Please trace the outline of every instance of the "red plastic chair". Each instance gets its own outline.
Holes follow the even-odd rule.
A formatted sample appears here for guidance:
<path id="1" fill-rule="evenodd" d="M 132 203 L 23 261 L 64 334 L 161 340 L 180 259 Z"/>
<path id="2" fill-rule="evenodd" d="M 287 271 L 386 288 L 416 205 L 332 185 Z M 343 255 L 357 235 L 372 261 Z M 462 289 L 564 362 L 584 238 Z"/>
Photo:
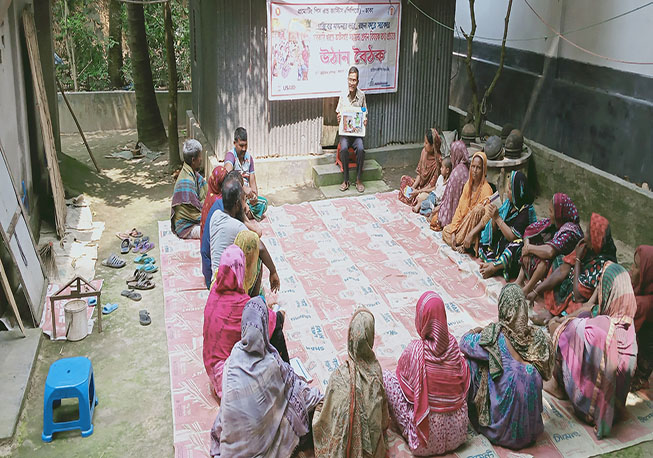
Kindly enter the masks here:
<path id="1" fill-rule="evenodd" d="M 355 168 L 357 167 L 355 150 L 351 147 L 348 148 L 349 154 L 349 169 Z M 336 160 L 336 164 L 339 168 L 342 173 L 344 168 L 340 159 L 341 146 L 339 142 L 337 148 Z"/>

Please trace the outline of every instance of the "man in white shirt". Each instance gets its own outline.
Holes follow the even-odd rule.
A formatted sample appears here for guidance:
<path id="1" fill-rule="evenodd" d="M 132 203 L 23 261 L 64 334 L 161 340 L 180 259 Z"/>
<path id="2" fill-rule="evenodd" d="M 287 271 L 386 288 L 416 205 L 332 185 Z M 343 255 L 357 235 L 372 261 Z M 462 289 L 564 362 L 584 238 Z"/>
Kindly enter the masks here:
<path id="1" fill-rule="evenodd" d="M 340 136 L 340 160 L 343 166 L 343 171 L 344 177 L 340 190 L 345 192 L 349 187 L 349 148 L 352 146 L 356 154 L 357 171 L 356 188 L 361 194 L 365 188 L 361 180 L 365 154 L 362 137 L 348 136 Z M 359 73 L 357 67 L 353 66 L 349 69 L 348 76 L 348 92 L 340 96 L 338 104 L 336 108 L 338 123 L 341 121 L 341 113 L 351 107 L 363 108 L 367 109 L 365 95 L 362 91 L 358 89 Z M 365 112 L 364 125 L 367 126 L 367 114 Z"/>

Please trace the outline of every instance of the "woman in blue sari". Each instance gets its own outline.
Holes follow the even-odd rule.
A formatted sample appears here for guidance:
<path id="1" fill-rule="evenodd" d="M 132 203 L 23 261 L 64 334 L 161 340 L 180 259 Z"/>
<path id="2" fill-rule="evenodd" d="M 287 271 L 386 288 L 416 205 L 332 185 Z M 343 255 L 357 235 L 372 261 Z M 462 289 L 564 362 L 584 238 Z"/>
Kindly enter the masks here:
<path id="1" fill-rule="evenodd" d="M 491 207 L 492 217 L 481 234 L 481 242 L 479 254 L 483 262 L 480 268 L 480 272 L 485 279 L 497 274 L 502 271 L 506 280 L 516 277 L 519 272 L 520 266 L 519 261 L 523 244 L 523 235 L 526 228 L 532 223 L 536 221 L 536 214 L 533 205 L 534 198 L 529 190 L 526 176 L 521 171 L 512 171 L 510 177 L 507 197 L 500 208 Z"/>

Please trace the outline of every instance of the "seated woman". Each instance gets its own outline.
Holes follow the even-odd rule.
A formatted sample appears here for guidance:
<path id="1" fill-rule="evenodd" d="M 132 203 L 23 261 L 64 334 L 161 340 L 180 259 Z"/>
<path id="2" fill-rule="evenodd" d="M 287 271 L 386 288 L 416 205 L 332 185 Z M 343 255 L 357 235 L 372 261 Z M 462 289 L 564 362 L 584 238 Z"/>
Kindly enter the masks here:
<path id="1" fill-rule="evenodd" d="M 575 251 L 564 257 L 558 256 L 553 262 L 550 275 L 530 292 L 526 298 L 533 303 L 539 294 L 544 296 L 546 309 L 534 316 L 533 321 L 537 324 L 545 324 L 554 316 L 558 316 L 564 313 L 572 313 L 590 299 L 598 283 L 604 264 L 608 261 L 616 262 L 616 248 L 613 241 L 608 220 L 597 213 L 592 213 L 589 225 L 584 237 L 577 245 Z"/>
<path id="2" fill-rule="evenodd" d="M 469 175 L 469 155 L 466 147 L 463 141 L 459 140 L 451 143 L 450 154 L 452 167 L 452 171 L 450 176 L 440 204 L 433 209 L 430 224 L 431 229 L 435 231 L 442 231 L 442 228 L 450 223 L 456 210 L 464 187 Z"/>
<path id="3" fill-rule="evenodd" d="M 549 329 L 557 348 L 554 373 L 554 379 L 544 388 L 556 397 L 568 396 L 577 414 L 593 426 L 598 440 L 610 434 L 615 418 L 615 411 L 624 407 L 631 380 L 635 370 L 637 348 L 633 320 L 637 306 L 635 297 L 628 272 L 618 264 L 609 261 L 604 267 L 597 289 L 588 303 L 565 318 L 560 317 L 554 318 L 549 322 Z"/>
<path id="4" fill-rule="evenodd" d="M 227 174 L 227 172 L 225 168 L 221 166 L 216 166 L 213 170 L 208 180 L 208 191 L 203 204 L 201 213 L 200 232 L 200 239 L 203 240 L 204 228 L 207 220 L 213 212 L 219 209 L 224 210 L 222 203 L 222 184 Z M 212 208 L 216 202 L 219 202 L 214 210 Z"/>
<path id="5" fill-rule="evenodd" d="M 222 255 L 215 281 L 211 288 L 204 312 L 203 339 L 203 355 L 204 365 L 218 399 L 222 397 L 222 378 L 224 365 L 233 347 L 240 338 L 241 317 L 244 308 L 250 298 L 243 288 L 245 273 L 245 258 L 241 249 L 234 244 L 225 249 Z M 269 334 L 272 344 L 281 351 L 286 351 L 281 357 L 288 362 L 285 340 L 282 331 L 284 318 L 283 314 L 268 309 L 269 317 Z"/>
<path id="6" fill-rule="evenodd" d="M 489 278 L 502 271 L 505 279 L 515 278 L 519 272 L 519 263 L 523 241 L 522 237 L 527 227 L 536 220 L 536 214 L 533 205 L 533 196 L 529 190 L 526 176 L 520 171 L 512 171 L 510 178 L 506 199 L 498 210 L 494 205 L 490 204 L 488 211 L 492 218 L 487 224 L 481 233 L 479 254 L 484 263 L 479 267 L 483 278 Z"/>
<path id="7" fill-rule="evenodd" d="M 524 294 L 528 295 L 540 281 L 544 279 L 549 271 L 552 261 L 559 255 L 565 256 L 572 252 L 578 243 L 583 237 L 583 232 L 579 224 L 579 218 L 577 210 L 571 199 L 565 193 L 555 193 L 549 207 L 550 218 L 539 221 L 530 225 L 525 231 L 524 244 L 522 248 L 521 269 L 516 282 L 523 287 Z"/>
<path id="8" fill-rule="evenodd" d="M 418 212 L 422 201 L 426 199 L 431 191 L 435 190 L 437 180 L 440 173 L 441 161 L 441 155 L 440 151 L 441 141 L 436 129 L 428 129 L 425 134 L 423 147 L 416 171 L 417 175 L 415 179 L 409 176 L 402 176 L 398 195 L 398 199 L 402 202 L 412 207 L 414 212 Z"/>
<path id="9" fill-rule="evenodd" d="M 336 458 L 353 457 L 376 458 L 385 457 L 387 452 L 386 431 L 389 425 L 388 405 L 383 385 L 383 377 L 380 365 L 372 349 L 375 336 L 373 315 L 368 309 L 358 309 L 351 319 L 348 334 L 348 358 L 331 374 L 323 403 L 316 408 L 313 420 L 313 434 L 315 445 L 315 458 L 332 457 Z"/>
<path id="10" fill-rule="evenodd" d="M 268 309 L 261 297 L 250 299 L 242 312 L 241 339 L 234 346 L 224 368 L 223 395 L 218 415 L 211 431 L 211 456 L 286 457 L 297 451 L 312 448 L 311 423 L 310 419 L 315 407 L 323 398 L 317 388 L 311 388 L 295 374 L 290 365 L 283 361 L 268 339 Z"/>
<path id="11" fill-rule="evenodd" d="M 532 443 L 544 429 L 542 417 L 542 379 L 548 379 L 552 373 L 553 353 L 550 340 L 542 330 L 528 324 L 528 306 L 520 287 L 512 283 L 504 286 L 499 297 L 498 322 L 470 331 L 461 338 L 460 349 L 467 357 L 471 374 L 471 384 L 468 396 L 470 419 L 475 428 L 494 444 L 513 449 L 520 449 Z"/>
<path id="12" fill-rule="evenodd" d="M 631 391 L 636 391 L 640 389 L 649 387 L 649 379 L 653 370 L 653 246 L 641 245 L 637 249 L 634 255 L 634 262 L 631 266 L 630 271 L 631 282 L 633 287 L 637 305 L 637 310 L 634 320 L 638 346 L 637 367 L 631 386 Z"/>
<path id="13" fill-rule="evenodd" d="M 494 192 L 486 179 L 487 165 L 487 159 L 484 152 L 476 152 L 472 158 L 469 179 L 465 185 L 453 218 L 452 222 L 443 229 L 442 238 L 447 244 L 461 253 L 472 248 L 477 255 L 481 230 L 485 227 L 490 219 L 488 200 Z"/>
<path id="14" fill-rule="evenodd" d="M 466 398 L 470 380 L 468 366 L 459 348 L 455 337 L 448 332 L 446 313 L 443 300 L 435 292 L 426 292 L 419 299 L 416 309 L 415 323 L 420 339 L 412 341 L 403 352 L 399 360 L 396 375 L 388 371 L 383 372 L 384 384 L 388 399 L 390 414 L 397 424 L 413 455 L 418 456 L 429 456 L 454 450 L 467 440 L 468 414 Z"/>

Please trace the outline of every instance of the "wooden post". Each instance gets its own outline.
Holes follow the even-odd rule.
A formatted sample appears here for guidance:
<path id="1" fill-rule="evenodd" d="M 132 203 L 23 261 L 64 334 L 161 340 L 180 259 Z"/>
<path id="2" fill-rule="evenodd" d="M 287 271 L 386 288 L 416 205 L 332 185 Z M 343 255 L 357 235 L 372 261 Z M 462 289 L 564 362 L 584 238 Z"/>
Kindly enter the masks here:
<path id="1" fill-rule="evenodd" d="M 63 183 L 60 172 L 55 145 L 52 125 L 44 82 L 38 46 L 34 16 L 27 5 L 22 14 L 23 21 L 35 96 L 46 155 L 48 172 L 52 187 L 55 210 L 55 223 L 57 234 L 61 239 L 65 233 L 66 208 Z"/>
<path id="2" fill-rule="evenodd" d="M 21 331 L 25 338 L 25 331 L 24 326 L 17 307 L 14 296 L 3 266 L 0 260 L 0 275 L 2 283 L 3 288 L 5 292 L 6 297 L 12 308 Z"/>
<path id="3" fill-rule="evenodd" d="M 91 150 L 76 116 L 66 96 L 64 91 L 58 78 L 55 77 L 57 85 L 64 101 L 69 110 L 87 150 L 92 161 L 97 171 L 102 172 Z"/>

